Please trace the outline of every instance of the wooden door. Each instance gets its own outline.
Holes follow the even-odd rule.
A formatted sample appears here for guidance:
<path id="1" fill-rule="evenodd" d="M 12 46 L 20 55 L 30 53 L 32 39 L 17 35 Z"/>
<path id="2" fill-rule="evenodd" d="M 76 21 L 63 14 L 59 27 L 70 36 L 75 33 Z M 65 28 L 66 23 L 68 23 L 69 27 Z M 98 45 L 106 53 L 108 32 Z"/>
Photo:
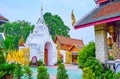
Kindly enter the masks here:
<path id="1" fill-rule="evenodd" d="M 44 58 L 45 65 L 48 65 L 48 49 L 45 49 Z"/>

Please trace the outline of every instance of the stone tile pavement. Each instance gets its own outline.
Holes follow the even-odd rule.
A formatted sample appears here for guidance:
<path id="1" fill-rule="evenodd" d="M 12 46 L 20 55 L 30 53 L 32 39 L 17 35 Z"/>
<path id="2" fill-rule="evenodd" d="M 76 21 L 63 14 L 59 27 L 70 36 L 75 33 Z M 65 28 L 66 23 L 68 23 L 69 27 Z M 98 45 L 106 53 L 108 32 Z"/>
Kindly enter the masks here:
<path id="1" fill-rule="evenodd" d="M 78 68 L 78 65 L 66 64 L 65 63 L 65 67 L 66 69 L 75 70 L 82 70 Z M 50 75 L 50 79 L 57 79 L 56 76 L 52 75 Z M 46 67 L 53 68 L 58 68 L 58 66 L 48 66 Z M 37 73 L 33 73 L 33 76 L 37 76 Z"/>

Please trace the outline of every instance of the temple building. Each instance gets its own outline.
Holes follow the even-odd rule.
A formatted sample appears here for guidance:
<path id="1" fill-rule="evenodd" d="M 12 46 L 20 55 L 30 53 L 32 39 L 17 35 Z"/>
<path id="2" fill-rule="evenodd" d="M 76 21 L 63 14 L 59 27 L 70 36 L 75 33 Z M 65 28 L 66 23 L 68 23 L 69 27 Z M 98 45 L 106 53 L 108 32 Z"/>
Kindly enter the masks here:
<path id="1" fill-rule="evenodd" d="M 78 64 L 78 54 L 82 49 L 84 45 L 73 44 L 69 50 L 68 51 L 67 53 L 66 51 L 66 63 L 71 64 Z"/>
<path id="2" fill-rule="evenodd" d="M 32 33 L 30 33 L 26 40 L 25 47 L 29 47 L 30 49 L 30 59 L 32 62 L 36 62 L 37 60 L 41 60 L 47 65 L 54 65 L 57 61 L 57 53 L 56 46 L 53 41 L 50 34 L 49 33 L 48 28 L 44 23 L 43 12 L 41 8 L 41 16 L 38 20 L 34 28 Z"/>
<path id="3" fill-rule="evenodd" d="M 1 15 L 0 16 L 0 26 L 5 23 L 8 22 L 8 19 L 7 19 Z M 5 40 L 5 38 L 4 33 L 0 33 L 0 41 Z"/>
<path id="4" fill-rule="evenodd" d="M 5 24 L 3 23 L 8 22 L 8 19 L 7 19 L 1 15 L 0 16 L 0 25 Z"/>
<path id="5" fill-rule="evenodd" d="M 8 19 L 7 19 L 1 15 L 0 16 L 0 25 L 4 24 L 4 23 L 8 22 Z M 4 33 L 0 33 L 0 41 L 5 40 L 5 38 Z"/>
<path id="6" fill-rule="evenodd" d="M 120 0 L 95 0 L 95 1 L 97 5 L 94 9 L 83 18 L 82 19 L 77 21 L 74 28 L 77 29 L 84 28 L 89 26 L 93 26 L 94 24 L 95 35 L 96 51 L 96 58 L 101 62 L 105 63 L 106 60 L 108 60 L 109 52 L 108 54 L 109 48 L 110 48 L 113 54 L 113 58 L 114 60 L 119 59 L 120 59 Z"/>
<path id="7" fill-rule="evenodd" d="M 76 63 L 77 65 L 77 59 L 78 53 L 82 48 L 84 45 L 83 40 L 80 40 L 72 38 L 62 36 L 58 35 L 57 35 L 54 41 L 55 43 L 56 45 L 57 43 L 57 51 L 58 49 L 57 55 L 58 59 L 62 59 L 63 61 L 63 63 L 68 63 L 69 64 Z"/>

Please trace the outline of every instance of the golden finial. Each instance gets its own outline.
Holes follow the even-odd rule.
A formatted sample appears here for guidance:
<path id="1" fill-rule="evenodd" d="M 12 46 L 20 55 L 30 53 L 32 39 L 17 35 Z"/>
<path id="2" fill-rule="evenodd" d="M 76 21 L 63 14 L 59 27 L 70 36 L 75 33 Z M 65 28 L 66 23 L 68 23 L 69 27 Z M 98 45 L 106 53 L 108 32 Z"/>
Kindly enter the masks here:
<path id="1" fill-rule="evenodd" d="M 72 25 L 73 27 L 76 21 L 73 11 L 73 9 L 71 15 L 72 23 Z"/>
<path id="2" fill-rule="evenodd" d="M 24 40 L 23 36 L 22 36 L 19 41 L 19 46 L 24 46 Z"/>

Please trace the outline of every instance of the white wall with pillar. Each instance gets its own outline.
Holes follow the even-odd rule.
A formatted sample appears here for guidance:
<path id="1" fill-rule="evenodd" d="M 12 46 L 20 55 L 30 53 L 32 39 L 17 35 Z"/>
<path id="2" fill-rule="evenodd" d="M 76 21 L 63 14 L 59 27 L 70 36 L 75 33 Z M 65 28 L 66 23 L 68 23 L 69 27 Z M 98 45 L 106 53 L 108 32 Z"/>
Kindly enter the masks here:
<path id="1" fill-rule="evenodd" d="M 107 24 L 99 24 L 101 25 L 96 25 L 94 26 L 95 32 L 95 36 L 96 50 L 96 57 L 99 61 L 103 63 L 107 60 L 108 60 L 108 50 L 107 39 L 107 35 L 106 28 Z"/>

